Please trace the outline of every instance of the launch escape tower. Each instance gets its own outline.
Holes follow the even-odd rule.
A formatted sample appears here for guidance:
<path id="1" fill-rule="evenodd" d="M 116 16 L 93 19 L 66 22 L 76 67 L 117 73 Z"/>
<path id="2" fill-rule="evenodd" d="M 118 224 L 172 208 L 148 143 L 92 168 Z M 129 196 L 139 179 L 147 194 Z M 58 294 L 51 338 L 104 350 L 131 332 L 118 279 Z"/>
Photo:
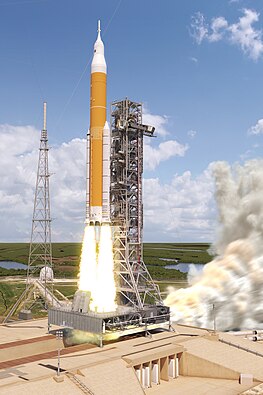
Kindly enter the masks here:
<path id="1" fill-rule="evenodd" d="M 130 306 L 141 309 L 147 304 L 162 304 L 159 288 L 153 281 L 143 261 L 143 246 L 142 242 L 143 220 L 142 185 L 143 161 L 143 136 L 153 137 L 154 128 L 150 126 L 142 124 L 142 104 L 130 101 L 126 98 L 125 100 L 113 102 L 111 106 L 111 186 L 110 190 L 111 210 L 111 222 L 115 230 L 114 239 L 114 260 L 116 264 L 116 277 L 118 296 L 118 304 Z"/>

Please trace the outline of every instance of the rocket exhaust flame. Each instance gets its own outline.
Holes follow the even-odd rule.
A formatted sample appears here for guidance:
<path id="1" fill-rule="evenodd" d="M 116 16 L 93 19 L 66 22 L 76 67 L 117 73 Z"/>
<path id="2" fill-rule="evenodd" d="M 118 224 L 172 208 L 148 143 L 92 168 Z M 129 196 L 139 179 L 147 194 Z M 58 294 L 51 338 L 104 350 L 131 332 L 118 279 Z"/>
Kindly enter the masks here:
<path id="1" fill-rule="evenodd" d="M 111 312 L 116 310 L 117 306 L 115 302 L 116 294 L 116 288 L 114 278 L 114 266 L 111 229 L 110 224 L 104 224 L 100 227 L 90 226 L 86 226 L 82 249 L 78 288 L 82 291 L 89 291 L 91 294 L 91 299 L 90 310 L 96 312 Z M 99 241 L 96 241 L 96 230 L 100 230 Z"/>
<path id="2" fill-rule="evenodd" d="M 115 311 L 117 307 L 115 302 L 116 294 L 116 290 L 114 278 L 114 268 L 113 253 L 112 242 L 111 227 L 107 224 L 101 226 L 100 231 L 99 251 L 98 256 L 98 261 L 96 275 L 96 286 L 95 291 L 92 297 L 91 310 L 99 312 L 108 312 Z"/>
<path id="3" fill-rule="evenodd" d="M 90 291 L 93 295 L 95 291 L 96 275 L 96 247 L 95 226 L 86 226 L 85 230 L 81 256 L 79 278 L 78 289 L 84 291 Z"/>
<path id="4" fill-rule="evenodd" d="M 244 167 L 236 166 L 232 171 L 229 165 L 223 162 L 216 162 L 214 169 L 214 173 L 216 188 L 216 198 L 218 206 L 220 225 L 219 239 L 214 246 L 215 252 L 219 255 L 204 267 L 203 273 L 197 275 L 191 282 L 191 286 L 185 289 L 171 290 L 164 303 L 171 307 L 174 322 L 213 328 L 214 315 L 216 320 L 216 328 L 220 330 L 259 328 L 263 327 L 263 214 L 263 160 L 253 160 L 245 163 Z"/>

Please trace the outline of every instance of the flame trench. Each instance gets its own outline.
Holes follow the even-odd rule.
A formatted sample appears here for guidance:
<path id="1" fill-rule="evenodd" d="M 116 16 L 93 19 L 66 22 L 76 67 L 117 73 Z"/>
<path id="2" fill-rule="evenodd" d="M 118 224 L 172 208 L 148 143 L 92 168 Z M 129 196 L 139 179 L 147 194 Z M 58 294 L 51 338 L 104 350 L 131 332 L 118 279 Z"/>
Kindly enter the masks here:
<path id="1" fill-rule="evenodd" d="M 90 310 L 96 312 L 111 312 L 116 310 L 117 306 L 115 301 L 116 295 L 116 289 L 114 277 L 114 266 L 113 251 L 111 227 L 107 224 L 105 224 L 97 229 L 95 228 L 97 227 L 88 225 L 85 229 L 84 238 L 82 248 L 80 267 L 78 289 L 84 291 L 90 291 L 91 296 Z M 99 237 L 99 241 L 96 240 L 96 230 L 98 230 Z"/>

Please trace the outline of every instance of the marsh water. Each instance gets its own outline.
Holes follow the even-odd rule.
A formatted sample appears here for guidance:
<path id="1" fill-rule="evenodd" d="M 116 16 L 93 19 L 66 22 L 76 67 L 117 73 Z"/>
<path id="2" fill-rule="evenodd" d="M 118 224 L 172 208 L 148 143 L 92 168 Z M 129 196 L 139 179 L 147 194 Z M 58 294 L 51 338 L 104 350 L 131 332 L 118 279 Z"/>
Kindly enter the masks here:
<path id="1" fill-rule="evenodd" d="M 0 266 L 1 268 L 10 269 L 22 269 L 26 270 L 27 269 L 27 265 L 13 261 L 0 261 Z"/>

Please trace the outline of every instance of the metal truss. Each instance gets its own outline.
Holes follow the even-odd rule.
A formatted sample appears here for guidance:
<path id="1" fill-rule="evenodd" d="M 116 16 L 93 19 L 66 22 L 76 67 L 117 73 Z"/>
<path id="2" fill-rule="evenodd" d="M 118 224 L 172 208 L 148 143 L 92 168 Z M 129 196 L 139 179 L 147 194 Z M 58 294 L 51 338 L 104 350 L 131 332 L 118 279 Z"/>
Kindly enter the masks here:
<path id="1" fill-rule="evenodd" d="M 143 220 L 142 187 L 143 159 L 143 139 L 144 135 L 153 136 L 154 128 L 142 124 L 142 105 L 138 103 L 126 99 L 122 101 L 113 102 L 111 106 L 111 187 L 110 191 L 111 203 L 111 218 L 112 224 L 115 230 L 114 235 L 114 255 L 116 266 L 116 280 L 119 298 L 118 303 L 124 305 L 132 306 L 139 309 L 143 308 L 146 304 L 162 304 L 159 288 L 153 281 L 143 261 L 143 246 L 142 242 Z"/>
<path id="2" fill-rule="evenodd" d="M 50 281 L 49 275 L 52 268 L 52 256 L 51 233 L 50 199 L 49 180 L 50 176 L 48 166 L 48 154 L 49 150 L 48 143 L 48 137 L 46 125 L 46 103 L 44 103 L 44 120 L 43 129 L 41 133 L 38 165 L 35 195 L 31 235 L 27 274 L 27 285 L 29 287 L 37 273 L 39 274 L 40 270 L 44 268 L 44 283 L 45 289 L 49 286 L 53 295 L 53 281 Z M 47 290 L 47 296 L 51 292 Z M 45 297 L 45 304 L 47 301 L 47 297 Z"/>

